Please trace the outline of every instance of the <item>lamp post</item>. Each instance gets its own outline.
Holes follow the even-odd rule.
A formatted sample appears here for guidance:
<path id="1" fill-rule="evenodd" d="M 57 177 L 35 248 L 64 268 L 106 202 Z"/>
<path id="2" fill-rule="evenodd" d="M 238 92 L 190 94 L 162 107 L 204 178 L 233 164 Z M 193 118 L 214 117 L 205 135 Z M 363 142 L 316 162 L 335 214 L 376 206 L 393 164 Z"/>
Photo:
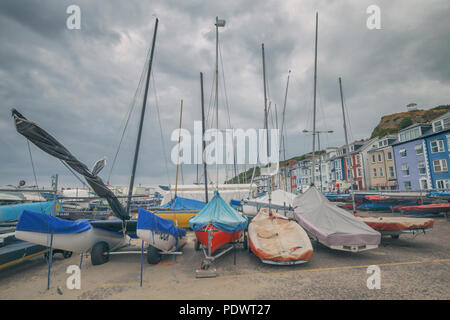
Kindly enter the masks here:
<path id="1" fill-rule="evenodd" d="M 330 134 L 334 132 L 333 130 L 317 131 L 316 129 L 315 133 L 317 134 L 318 142 L 318 148 L 319 152 L 321 148 L 320 145 L 320 133 L 330 133 Z M 323 191 L 322 188 L 323 188 L 322 183 L 322 178 L 321 161 L 321 157 L 319 154 L 319 165 L 320 183 L 320 189 L 321 193 Z M 312 163 L 313 183 L 315 180 L 315 170 L 314 157 L 312 160 L 313 165 Z M 305 129 L 301 132 L 306 133 L 311 133 L 313 132 Z"/>

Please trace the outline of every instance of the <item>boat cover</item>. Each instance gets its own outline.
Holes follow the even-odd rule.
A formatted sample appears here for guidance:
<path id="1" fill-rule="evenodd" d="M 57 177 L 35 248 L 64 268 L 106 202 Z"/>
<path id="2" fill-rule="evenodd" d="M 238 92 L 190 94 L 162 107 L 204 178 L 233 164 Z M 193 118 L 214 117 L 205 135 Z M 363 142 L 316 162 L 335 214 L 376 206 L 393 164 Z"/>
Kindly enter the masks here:
<path id="1" fill-rule="evenodd" d="M 222 199 L 218 191 L 216 189 L 214 196 L 204 208 L 195 216 L 189 219 L 189 225 L 195 232 L 210 224 L 219 229 L 227 233 L 231 233 L 243 230 L 247 227 L 248 221 L 247 217 L 243 215 L 234 209 Z"/>
<path id="2" fill-rule="evenodd" d="M 89 230 L 91 226 L 88 219 L 81 219 L 74 221 L 67 220 L 40 213 L 27 210 L 24 210 L 19 219 L 16 229 L 18 231 L 24 231 L 44 233 L 65 234 L 69 234 L 80 233 Z"/>
<path id="3" fill-rule="evenodd" d="M 44 214 L 51 214 L 53 210 L 53 206 L 54 204 L 52 200 L 47 202 L 43 202 L 27 203 L 10 205 L 6 205 L 0 206 L 0 221 L 17 220 L 24 210 L 28 210 L 36 212 L 40 212 Z M 55 209 L 57 212 L 62 211 L 62 206 L 58 200 Z"/>
<path id="4" fill-rule="evenodd" d="M 85 164 L 82 163 L 74 156 L 60 143 L 53 137 L 35 123 L 29 120 L 16 110 L 13 108 L 12 113 L 14 120 L 16 130 L 43 151 L 64 162 L 74 170 L 85 177 L 86 181 L 98 196 L 106 199 L 115 215 L 122 220 L 129 220 L 130 216 L 112 191 L 105 185 L 100 177 L 96 175 L 98 172 L 98 166 L 94 167 L 94 170 L 90 171 Z"/>
<path id="5" fill-rule="evenodd" d="M 138 213 L 137 225 L 137 229 L 144 229 L 153 231 L 172 235 L 176 237 L 182 237 L 187 234 L 185 229 L 179 228 L 175 226 L 172 220 L 166 219 L 156 216 L 153 212 L 146 210 L 140 207 Z"/>
<path id="6" fill-rule="evenodd" d="M 308 189 L 304 194 L 297 196 L 294 200 L 294 215 L 299 224 L 307 231 L 317 237 L 319 241 L 328 246 L 349 245 L 379 245 L 381 238 L 381 234 L 374 230 L 345 210 L 334 205 L 313 186 Z"/>
<path id="7" fill-rule="evenodd" d="M 431 192 L 425 195 L 428 197 L 443 197 L 445 198 L 450 197 L 450 193 L 448 192 Z"/>
<path id="8" fill-rule="evenodd" d="M 282 206 L 284 205 L 288 206 L 292 206 L 294 200 L 296 196 L 295 194 L 279 189 L 277 189 L 271 193 L 271 203 Z M 254 200 L 253 199 L 254 202 L 263 203 L 269 203 L 269 195 L 266 193 L 265 195 L 261 197 Z"/>
<path id="9" fill-rule="evenodd" d="M 186 198 L 175 196 L 174 199 L 167 203 L 158 207 L 152 208 L 149 209 L 151 210 L 153 209 L 156 210 L 200 210 L 204 208 L 206 204 L 205 202 L 197 200 Z"/>
<path id="10" fill-rule="evenodd" d="M 415 218 L 393 217 L 358 217 L 360 219 L 372 228 L 379 231 L 399 231 L 403 230 L 426 229 L 431 229 L 434 224 L 434 219 Z"/>

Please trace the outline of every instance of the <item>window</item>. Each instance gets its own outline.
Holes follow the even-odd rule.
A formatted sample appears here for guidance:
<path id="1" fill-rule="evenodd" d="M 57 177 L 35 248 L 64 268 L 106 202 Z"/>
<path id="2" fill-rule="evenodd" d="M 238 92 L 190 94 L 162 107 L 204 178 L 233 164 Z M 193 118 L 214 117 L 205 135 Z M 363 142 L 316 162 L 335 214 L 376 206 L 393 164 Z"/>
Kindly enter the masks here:
<path id="1" fill-rule="evenodd" d="M 450 135 L 446 135 L 447 143 L 449 151 L 450 151 Z"/>
<path id="2" fill-rule="evenodd" d="M 435 121 L 434 124 L 433 122 L 434 132 L 442 131 L 443 129 L 443 125 L 442 120 L 437 120 L 439 121 Z"/>
<path id="3" fill-rule="evenodd" d="M 376 177 L 377 177 L 377 171 L 375 167 L 373 170 L 373 176 Z"/>
<path id="4" fill-rule="evenodd" d="M 375 155 L 372 155 L 372 163 L 375 163 Z"/>
<path id="5" fill-rule="evenodd" d="M 390 177 L 394 177 L 394 168 L 395 167 L 391 166 L 389 168 L 389 175 Z"/>
<path id="6" fill-rule="evenodd" d="M 417 155 L 422 155 L 423 153 L 423 146 L 422 144 L 418 144 L 414 147 L 416 154 Z"/>
<path id="7" fill-rule="evenodd" d="M 444 152 L 444 146 L 443 139 L 435 139 L 437 140 L 433 140 L 430 142 L 431 150 L 432 153 Z"/>
<path id="8" fill-rule="evenodd" d="M 426 170 L 425 163 L 424 161 L 420 161 L 422 162 L 418 162 L 418 168 L 419 174 L 423 175 L 426 174 Z"/>
<path id="9" fill-rule="evenodd" d="M 378 162 L 382 162 L 382 158 L 380 152 L 378 155 Z"/>
<path id="10" fill-rule="evenodd" d="M 387 152 L 387 158 L 388 160 L 392 160 L 392 153 L 391 152 Z"/>
<path id="11" fill-rule="evenodd" d="M 411 182 L 409 181 L 405 181 L 404 184 L 406 191 L 411 191 L 412 189 Z"/>
<path id="12" fill-rule="evenodd" d="M 360 155 L 359 154 L 355 156 L 356 164 L 360 164 Z"/>
<path id="13" fill-rule="evenodd" d="M 428 189 L 428 183 L 426 179 L 422 179 L 418 180 L 420 181 L 420 186 L 421 190 L 425 190 Z"/>
<path id="14" fill-rule="evenodd" d="M 446 179 L 444 180 L 436 180 L 436 188 L 439 189 L 446 189 L 446 190 L 450 189 L 450 180 Z"/>
<path id="15" fill-rule="evenodd" d="M 434 171 L 437 173 L 442 172 L 446 172 L 448 171 L 446 159 L 438 159 L 440 160 L 435 160 L 433 161 Z"/>
<path id="16" fill-rule="evenodd" d="M 361 177 L 362 175 L 361 169 L 359 166 L 357 169 L 357 177 Z"/>
<path id="17" fill-rule="evenodd" d="M 383 177 L 383 168 L 380 167 L 379 169 L 379 173 L 380 177 Z"/>
<path id="18" fill-rule="evenodd" d="M 402 164 L 402 167 L 401 168 L 403 176 L 409 176 L 409 169 L 408 164 Z"/>
<path id="19" fill-rule="evenodd" d="M 406 149 L 401 149 L 399 152 L 401 157 L 403 157 L 403 158 L 407 156 L 407 154 Z"/>

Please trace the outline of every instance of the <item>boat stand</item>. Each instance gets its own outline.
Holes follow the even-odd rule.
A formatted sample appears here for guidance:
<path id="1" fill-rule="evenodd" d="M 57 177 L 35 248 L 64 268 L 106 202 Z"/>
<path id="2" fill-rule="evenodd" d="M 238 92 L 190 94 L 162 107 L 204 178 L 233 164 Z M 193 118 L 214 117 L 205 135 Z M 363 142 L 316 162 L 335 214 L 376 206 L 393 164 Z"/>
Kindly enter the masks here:
<path id="1" fill-rule="evenodd" d="M 234 250 L 234 265 L 236 265 L 236 244 L 238 240 L 231 243 L 227 248 L 221 249 L 219 253 L 215 255 L 211 255 L 211 241 L 213 237 L 211 230 L 208 230 L 208 247 L 206 248 L 202 245 L 202 250 L 204 254 L 205 258 L 202 260 L 200 268 L 196 270 L 196 278 L 208 278 L 217 276 L 216 268 L 210 268 L 212 263 L 217 259 L 232 250 Z M 244 235 L 245 233 L 247 231 L 244 231 Z"/>

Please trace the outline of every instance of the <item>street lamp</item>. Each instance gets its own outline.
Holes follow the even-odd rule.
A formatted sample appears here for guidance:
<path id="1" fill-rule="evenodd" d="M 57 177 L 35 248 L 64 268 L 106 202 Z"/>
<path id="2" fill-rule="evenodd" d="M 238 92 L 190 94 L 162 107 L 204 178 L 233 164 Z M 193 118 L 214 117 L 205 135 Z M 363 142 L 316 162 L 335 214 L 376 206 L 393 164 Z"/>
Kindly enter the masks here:
<path id="1" fill-rule="evenodd" d="M 333 130 L 326 130 L 322 131 L 315 131 L 316 135 L 317 133 L 318 143 L 318 148 L 320 151 L 320 133 L 330 133 L 330 134 L 334 132 Z M 321 158 L 319 155 L 319 165 L 320 183 L 320 190 L 322 193 L 322 179 L 321 162 Z M 312 159 L 313 167 L 312 172 L 313 170 L 313 183 L 315 180 L 315 170 L 314 159 Z M 305 129 L 301 132 L 306 133 L 313 133 L 313 132 L 306 129 Z"/>

